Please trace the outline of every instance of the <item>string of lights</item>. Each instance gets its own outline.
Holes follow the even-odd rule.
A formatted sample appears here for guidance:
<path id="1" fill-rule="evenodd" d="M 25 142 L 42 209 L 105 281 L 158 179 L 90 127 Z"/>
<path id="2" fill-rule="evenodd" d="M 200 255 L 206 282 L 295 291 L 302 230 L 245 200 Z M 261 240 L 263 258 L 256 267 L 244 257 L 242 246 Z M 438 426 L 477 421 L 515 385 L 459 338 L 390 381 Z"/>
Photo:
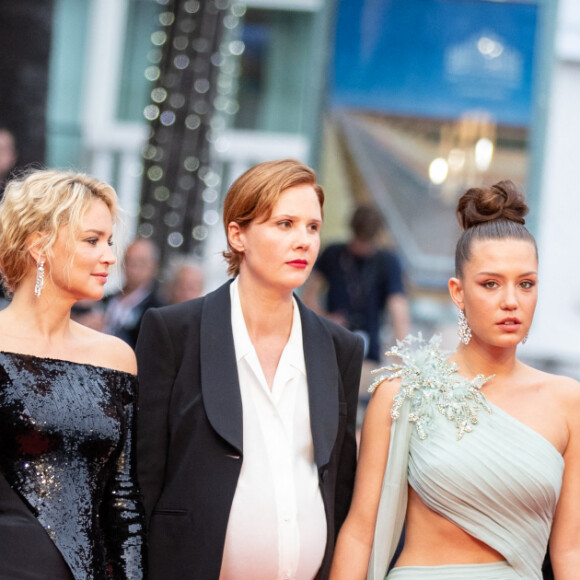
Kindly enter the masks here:
<path id="1" fill-rule="evenodd" d="M 239 63 L 236 58 L 243 50 L 243 45 L 235 39 L 235 32 L 245 12 L 244 4 L 227 0 L 156 0 L 162 7 L 159 14 L 160 27 L 151 35 L 152 49 L 149 55 L 150 64 L 145 72 L 147 79 L 155 83 L 151 93 L 151 101 L 144 111 L 144 116 L 150 123 L 150 136 L 143 150 L 143 174 L 138 235 L 155 241 L 160 249 L 162 264 L 174 253 L 202 255 L 204 242 L 211 226 L 219 221 L 218 205 L 220 200 L 221 171 L 212 154 L 213 145 L 238 108 L 236 97 L 236 78 L 239 73 Z"/>

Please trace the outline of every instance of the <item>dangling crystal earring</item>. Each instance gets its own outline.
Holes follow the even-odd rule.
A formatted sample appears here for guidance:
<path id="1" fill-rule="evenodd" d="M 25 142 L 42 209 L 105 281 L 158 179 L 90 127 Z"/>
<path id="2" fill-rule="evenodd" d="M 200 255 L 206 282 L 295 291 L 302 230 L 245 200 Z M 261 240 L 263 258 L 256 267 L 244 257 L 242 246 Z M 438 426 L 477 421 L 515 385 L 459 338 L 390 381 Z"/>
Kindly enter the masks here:
<path id="1" fill-rule="evenodd" d="M 37 270 L 35 286 L 34 291 L 35 296 L 40 297 L 41 293 L 44 283 L 44 260 L 40 259 L 37 266 Z"/>
<path id="2" fill-rule="evenodd" d="M 471 330 L 468 324 L 467 320 L 463 311 L 458 309 L 458 334 L 462 343 L 466 345 L 468 344 L 472 336 Z"/>
<path id="3" fill-rule="evenodd" d="M 525 344 L 526 343 L 528 338 L 528 334 L 527 333 L 521 341 L 521 344 Z"/>

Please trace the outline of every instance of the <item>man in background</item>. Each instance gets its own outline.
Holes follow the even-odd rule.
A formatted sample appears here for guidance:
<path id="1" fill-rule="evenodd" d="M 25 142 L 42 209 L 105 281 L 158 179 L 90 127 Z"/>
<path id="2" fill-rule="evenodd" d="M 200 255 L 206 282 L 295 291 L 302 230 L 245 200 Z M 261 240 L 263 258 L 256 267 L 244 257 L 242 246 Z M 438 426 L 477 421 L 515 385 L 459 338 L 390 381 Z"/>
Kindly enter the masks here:
<path id="1" fill-rule="evenodd" d="M 121 291 L 111 296 L 106 302 L 106 310 L 103 331 L 123 339 L 134 348 L 136 344 L 142 317 L 147 309 L 164 305 L 164 301 L 158 295 L 156 276 L 158 272 L 159 256 L 158 249 L 152 241 L 144 238 L 137 238 L 127 248 L 124 260 L 124 283 Z"/>
<path id="2" fill-rule="evenodd" d="M 15 139 L 13 134 L 6 128 L 0 126 L 0 200 L 2 196 L 11 171 L 15 167 L 17 160 L 17 152 Z"/>
<path id="3" fill-rule="evenodd" d="M 396 254 L 382 246 L 382 240 L 385 234 L 383 216 L 379 209 L 371 205 L 360 205 L 354 212 L 350 221 L 351 236 L 347 242 L 331 244 L 321 253 L 305 286 L 302 296 L 304 303 L 314 311 L 329 318 L 362 336 L 365 341 L 365 362 L 361 379 L 361 397 L 365 399 L 364 393 L 369 384 L 369 371 L 381 365 L 382 358 L 387 346 L 381 335 L 386 319 L 390 324 L 395 339 L 403 339 L 410 331 L 408 304 L 406 298 L 401 264 Z"/>
<path id="4" fill-rule="evenodd" d="M 386 309 L 395 339 L 403 339 L 409 332 L 409 320 L 407 300 L 405 294 L 401 264 L 397 256 L 380 245 L 381 235 L 385 232 L 382 214 L 374 206 L 362 205 L 356 209 L 350 221 L 351 237 L 346 243 L 331 244 L 322 252 L 304 289 L 303 300 L 310 308 L 363 335 L 366 345 L 366 359 L 379 363 L 385 348 L 380 336 Z M 325 290 L 324 306 L 319 302 Z"/>
<path id="5" fill-rule="evenodd" d="M 11 171 L 16 164 L 17 158 L 17 153 L 15 139 L 12 133 L 4 127 L 0 126 L 0 199 L 2 199 L 3 193 Z M 9 301 L 0 282 L 0 310 L 7 306 Z"/>
<path id="6" fill-rule="evenodd" d="M 175 304 L 201 297 L 204 292 L 204 271 L 200 262 L 192 258 L 186 257 L 179 257 L 171 260 L 164 279 L 163 295 L 167 304 Z"/>

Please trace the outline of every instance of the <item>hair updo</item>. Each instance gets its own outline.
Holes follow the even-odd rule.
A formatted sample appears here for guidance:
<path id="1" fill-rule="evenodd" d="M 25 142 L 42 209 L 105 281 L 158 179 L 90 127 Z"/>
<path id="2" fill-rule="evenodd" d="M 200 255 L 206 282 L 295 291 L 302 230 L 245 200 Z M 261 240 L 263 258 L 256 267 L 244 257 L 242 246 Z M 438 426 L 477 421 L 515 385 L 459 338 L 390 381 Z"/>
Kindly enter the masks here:
<path id="1" fill-rule="evenodd" d="M 525 217 L 529 210 L 523 195 L 510 180 L 504 180 L 489 187 L 475 188 L 470 188 L 460 197 L 456 211 L 457 217 L 463 232 L 457 243 L 455 257 L 455 276 L 462 277 L 464 264 L 470 260 L 473 240 L 508 239 L 516 239 L 529 241 L 533 245 L 537 258 L 537 248 L 535 240 L 525 226 Z"/>

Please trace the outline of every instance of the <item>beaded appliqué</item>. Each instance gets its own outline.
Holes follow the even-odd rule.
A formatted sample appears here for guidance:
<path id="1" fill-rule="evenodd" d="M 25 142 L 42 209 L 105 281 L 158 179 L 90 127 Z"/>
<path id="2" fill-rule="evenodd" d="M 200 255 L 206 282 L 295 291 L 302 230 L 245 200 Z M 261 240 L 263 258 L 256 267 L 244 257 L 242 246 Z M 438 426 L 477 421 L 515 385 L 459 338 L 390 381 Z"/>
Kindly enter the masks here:
<path id="1" fill-rule="evenodd" d="M 389 356 L 398 357 L 403 361 L 372 371 L 379 374 L 368 389 L 371 394 L 383 380 L 402 379 L 400 389 L 394 399 L 391 415 L 394 420 L 399 418 L 402 405 L 409 398 L 411 407 L 408 420 L 414 422 L 420 439 L 427 438 L 430 423 L 435 409 L 441 414 L 454 423 L 457 428 L 457 440 L 461 439 L 465 433 L 470 433 L 473 425 L 477 424 L 479 412 L 483 409 L 492 413 L 484 394 L 479 389 L 495 375 L 486 377 L 481 373 L 470 381 L 459 374 L 457 365 L 448 361 L 446 352 L 440 351 L 441 335 L 434 335 L 427 343 L 420 333 L 416 336 L 410 335 L 400 341 L 385 354 Z"/>

